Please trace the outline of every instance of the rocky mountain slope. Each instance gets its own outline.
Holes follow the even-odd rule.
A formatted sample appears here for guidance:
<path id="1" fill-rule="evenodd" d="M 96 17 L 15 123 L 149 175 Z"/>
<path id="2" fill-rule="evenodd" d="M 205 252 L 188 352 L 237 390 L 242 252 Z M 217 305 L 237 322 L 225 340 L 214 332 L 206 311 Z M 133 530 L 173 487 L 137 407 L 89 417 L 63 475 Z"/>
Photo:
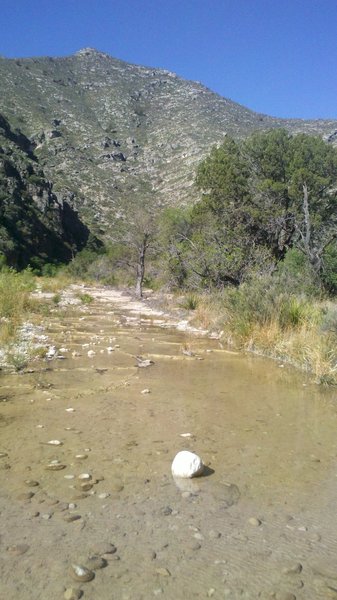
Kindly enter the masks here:
<path id="1" fill-rule="evenodd" d="M 212 92 L 199 83 L 187 81 L 168 71 L 132 65 L 92 49 L 84 49 L 71 56 L 63 58 L 0 59 L 0 109 L 13 129 L 19 129 L 29 141 L 39 166 L 53 185 L 54 193 L 67 196 L 71 207 L 79 211 L 80 216 L 91 230 L 100 235 L 113 233 L 115 219 L 128 213 L 131 205 L 140 203 L 145 199 L 153 199 L 156 205 L 186 203 L 194 200 L 197 196 L 193 184 L 196 165 L 209 151 L 211 146 L 222 141 L 226 133 L 240 138 L 254 131 L 283 126 L 293 132 L 303 132 L 320 135 L 333 142 L 337 135 L 337 121 L 282 120 L 255 113 Z"/>
<path id="2" fill-rule="evenodd" d="M 0 113 L 0 253 L 5 255 L 9 264 L 18 268 L 26 267 L 28 264 L 39 269 L 45 262 L 56 262 L 69 260 L 75 252 L 84 247 L 89 237 L 89 229 L 81 220 L 72 206 L 74 197 L 69 193 L 54 193 L 51 182 L 47 180 L 33 152 L 30 140 L 21 133 L 12 131 L 7 120 Z"/>

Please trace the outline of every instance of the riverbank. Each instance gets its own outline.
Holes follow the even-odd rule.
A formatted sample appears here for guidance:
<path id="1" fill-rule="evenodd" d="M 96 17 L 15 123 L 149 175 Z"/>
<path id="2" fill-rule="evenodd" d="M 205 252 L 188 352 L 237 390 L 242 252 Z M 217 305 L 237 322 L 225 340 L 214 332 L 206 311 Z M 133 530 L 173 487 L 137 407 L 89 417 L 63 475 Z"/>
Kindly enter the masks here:
<path id="1" fill-rule="evenodd" d="M 25 368 L 31 360 L 48 355 L 54 340 L 45 337 L 44 322 L 48 320 L 48 315 L 57 313 L 61 319 L 66 311 L 74 308 L 81 313 L 87 312 L 93 299 L 117 309 L 126 309 L 134 319 L 151 318 L 158 326 L 220 338 L 223 346 L 236 351 L 247 352 L 270 358 L 304 371 L 311 375 L 314 382 L 320 384 L 337 385 L 337 304 L 329 300 L 320 301 L 289 293 L 274 294 L 274 290 L 263 289 L 263 279 L 257 287 L 243 285 L 239 288 L 227 289 L 220 293 L 204 294 L 172 294 L 156 291 L 146 290 L 143 299 L 138 300 L 130 289 L 119 289 L 87 283 L 74 283 L 68 278 L 34 278 L 30 275 L 7 274 L 6 286 L 10 293 L 10 302 L 0 304 L 2 336 L 0 355 L 0 367 L 18 370 Z M 13 280 L 8 288 L 9 278 Z"/>

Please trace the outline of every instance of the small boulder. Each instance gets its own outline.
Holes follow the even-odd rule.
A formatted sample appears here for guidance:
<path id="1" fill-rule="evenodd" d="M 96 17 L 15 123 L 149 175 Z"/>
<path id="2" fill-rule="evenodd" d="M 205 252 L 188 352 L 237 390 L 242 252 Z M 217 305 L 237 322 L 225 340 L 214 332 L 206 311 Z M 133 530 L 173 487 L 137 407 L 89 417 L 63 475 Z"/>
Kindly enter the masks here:
<path id="1" fill-rule="evenodd" d="M 189 478 L 201 475 L 204 469 L 203 463 L 200 457 L 194 453 L 187 451 L 180 451 L 175 457 L 172 464 L 171 470 L 174 477 Z"/>

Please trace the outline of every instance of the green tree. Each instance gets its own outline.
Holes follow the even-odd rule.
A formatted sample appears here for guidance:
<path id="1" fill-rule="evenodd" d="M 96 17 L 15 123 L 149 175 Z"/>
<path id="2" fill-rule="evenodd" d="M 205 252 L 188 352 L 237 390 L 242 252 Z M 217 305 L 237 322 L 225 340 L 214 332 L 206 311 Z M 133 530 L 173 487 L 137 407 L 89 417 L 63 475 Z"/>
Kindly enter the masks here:
<path id="1" fill-rule="evenodd" d="M 305 135 L 292 136 L 282 129 L 256 134 L 245 141 L 237 142 L 227 137 L 222 146 L 213 149 L 209 157 L 200 164 L 195 181 L 203 193 L 202 200 L 196 205 L 191 217 L 190 246 L 194 245 L 195 264 L 203 263 L 201 277 L 216 285 L 230 281 L 240 283 L 251 270 L 271 271 L 284 258 L 289 248 L 296 247 L 304 254 L 314 274 L 323 274 L 325 250 L 337 239 L 337 150 L 319 138 Z"/>

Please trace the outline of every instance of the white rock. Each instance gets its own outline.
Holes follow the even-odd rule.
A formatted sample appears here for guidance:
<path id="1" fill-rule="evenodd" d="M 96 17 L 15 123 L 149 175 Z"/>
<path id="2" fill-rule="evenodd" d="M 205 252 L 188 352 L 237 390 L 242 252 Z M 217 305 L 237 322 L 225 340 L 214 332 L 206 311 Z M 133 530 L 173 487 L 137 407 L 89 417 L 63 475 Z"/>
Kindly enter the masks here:
<path id="1" fill-rule="evenodd" d="M 174 477 L 191 478 L 199 475 L 203 472 L 204 466 L 200 457 L 197 455 L 189 451 L 180 451 L 175 457 L 172 464 L 171 470 Z"/>

